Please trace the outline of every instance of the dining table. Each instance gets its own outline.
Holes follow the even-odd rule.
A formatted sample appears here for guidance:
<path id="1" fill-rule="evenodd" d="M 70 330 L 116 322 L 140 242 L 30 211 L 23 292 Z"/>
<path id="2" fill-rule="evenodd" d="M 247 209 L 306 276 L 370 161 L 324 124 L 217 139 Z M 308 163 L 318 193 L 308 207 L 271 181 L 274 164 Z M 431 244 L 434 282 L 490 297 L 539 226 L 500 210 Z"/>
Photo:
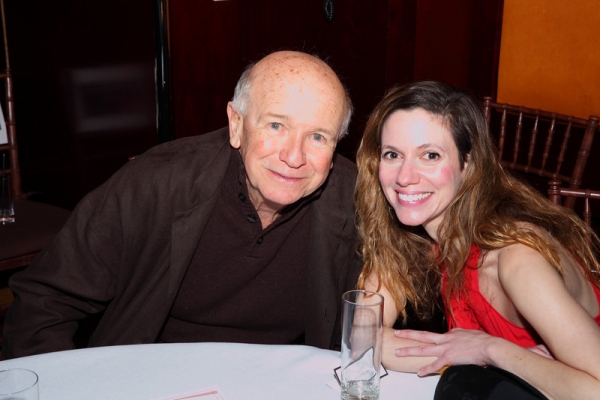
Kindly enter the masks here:
<path id="1" fill-rule="evenodd" d="M 333 370 L 340 365 L 340 352 L 301 345 L 268 345 L 233 343 L 158 343 L 87 348 L 55 352 L 0 361 L 0 370 L 15 368 L 29 369 L 37 373 L 39 378 L 39 400 L 91 400 L 95 399 L 162 400 L 187 399 L 216 400 L 249 400 L 340 399 L 340 390 Z M 381 379 L 380 400 L 419 400 L 432 399 L 439 376 L 419 377 L 415 374 L 390 371 Z"/>

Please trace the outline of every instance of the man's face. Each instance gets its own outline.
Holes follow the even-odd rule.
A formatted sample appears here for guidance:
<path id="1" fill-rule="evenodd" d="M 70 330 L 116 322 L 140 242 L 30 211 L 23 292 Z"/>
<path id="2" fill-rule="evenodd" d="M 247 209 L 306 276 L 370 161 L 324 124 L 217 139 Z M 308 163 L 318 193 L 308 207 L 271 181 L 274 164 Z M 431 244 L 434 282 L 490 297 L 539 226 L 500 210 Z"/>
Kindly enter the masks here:
<path id="1" fill-rule="evenodd" d="M 318 79 L 305 79 L 301 76 L 290 76 L 285 79 L 266 79 L 254 78 L 252 86 L 252 93 L 245 117 L 228 105 L 228 112 L 230 123 L 230 141 L 233 147 L 239 148 L 246 170 L 249 195 L 256 209 L 277 212 L 283 207 L 311 194 L 324 183 L 333 164 L 333 157 L 343 116 L 344 98 L 336 91 L 319 83 Z"/>

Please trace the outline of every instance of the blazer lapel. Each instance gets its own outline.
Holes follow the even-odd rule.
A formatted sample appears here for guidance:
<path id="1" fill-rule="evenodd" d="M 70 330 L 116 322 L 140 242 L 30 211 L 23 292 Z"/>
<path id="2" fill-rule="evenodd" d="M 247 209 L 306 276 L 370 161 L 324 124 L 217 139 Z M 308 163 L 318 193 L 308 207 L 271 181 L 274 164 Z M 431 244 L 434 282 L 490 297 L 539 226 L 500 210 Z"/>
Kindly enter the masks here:
<path id="1" fill-rule="evenodd" d="M 354 229 L 347 224 L 353 224 L 353 217 L 347 213 L 338 195 L 338 191 L 333 186 L 322 192 L 322 197 L 314 203 L 311 212 L 311 236 L 309 240 L 309 251 L 307 274 L 307 286 L 309 294 L 307 302 L 306 329 L 306 342 L 315 345 L 325 348 L 330 348 L 332 335 L 340 310 L 341 292 L 345 279 L 341 279 L 342 270 L 349 252 L 349 247 L 354 245 L 351 233 Z M 333 181 L 326 184 L 333 185 Z"/>
<path id="2" fill-rule="evenodd" d="M 171 237 L 171 263 L 169 285 L 169 295 L 177 292 L 193 256 L 202 234 L 218 199 L 220 189 L 228 166 L 231 149 L 228 142 L 226 143 L 213 159 L 208 168 L 201 172 L 193 184 L 195 189 L 190 196 L 190 209 L 176 213 L 172 226 Z"/>

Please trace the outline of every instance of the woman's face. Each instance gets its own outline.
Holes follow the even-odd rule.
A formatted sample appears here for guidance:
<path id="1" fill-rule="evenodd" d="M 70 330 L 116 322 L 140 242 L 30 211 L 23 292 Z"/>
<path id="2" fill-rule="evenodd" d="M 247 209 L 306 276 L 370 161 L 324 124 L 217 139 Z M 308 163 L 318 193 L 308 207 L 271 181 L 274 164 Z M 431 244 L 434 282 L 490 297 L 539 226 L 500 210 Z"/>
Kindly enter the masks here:
<path id="1" fill-rule="evenodd" d="M 415 109 L 409 111 L 399 110 L 390 115 L 384 125 L 382 130 L 379 178 L 384 193 L 401 223 L 410 226 L 422 225 L 433 239 L 437 241 L 437 229 L 448 206 L 455 197 L 463 180 L 466 163 L 461 165 L 457 148 L 451 133 L 443 124 L 441 119 L 422 109 Z"/>

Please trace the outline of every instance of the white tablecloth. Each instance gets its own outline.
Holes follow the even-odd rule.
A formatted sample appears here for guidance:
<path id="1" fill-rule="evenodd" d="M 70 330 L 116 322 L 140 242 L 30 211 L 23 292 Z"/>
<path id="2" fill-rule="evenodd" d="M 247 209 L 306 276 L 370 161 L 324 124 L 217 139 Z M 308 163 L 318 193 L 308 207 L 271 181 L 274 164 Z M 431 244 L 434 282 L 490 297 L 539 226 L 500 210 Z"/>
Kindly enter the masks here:
<path id="1" fill-rule="evenodd" d="M 69 400 L 73 399 L 90 400 L 96 399 L 109 400 L 161 399 L 209 388 L 217 388 L 226 400 L 248 400 L 339 399 L 339 392 L 327 386 L 333 379 L 333 369 L 340 365 L 340 353 L 306 346 L 255 345 L 224 343 L 192 343 L 188 344 L 161 344 L 117 346 L 67 351 L 20 358 L 0 362 L 0 370 L 11 368 L 25 368 L 35 371 L 39 376 L 40 400 Z M 438 376 L 420 378 L 413 374 L 390 372 L 389 376 L 382 379 L 380 400 L 423 399 L 432 399 Z"/>

